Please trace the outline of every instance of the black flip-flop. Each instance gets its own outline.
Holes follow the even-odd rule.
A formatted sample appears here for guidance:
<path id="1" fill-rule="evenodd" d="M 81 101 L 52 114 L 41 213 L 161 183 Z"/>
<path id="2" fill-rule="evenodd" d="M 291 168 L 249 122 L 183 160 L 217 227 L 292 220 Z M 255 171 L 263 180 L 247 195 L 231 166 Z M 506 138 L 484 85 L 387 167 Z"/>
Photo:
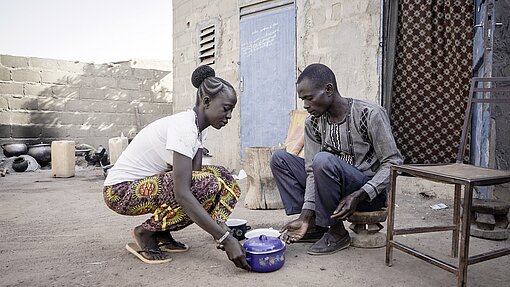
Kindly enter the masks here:
<path id="1" fill-rule="evenodd" d="M 185 252 L 189 250 L 189 246 L 187 244 L 174 240 L 173 240 L 169 242 L 160 242 L 158 245 L 159 248 L 163 251 L 173 253 L 178 253 Z"/>

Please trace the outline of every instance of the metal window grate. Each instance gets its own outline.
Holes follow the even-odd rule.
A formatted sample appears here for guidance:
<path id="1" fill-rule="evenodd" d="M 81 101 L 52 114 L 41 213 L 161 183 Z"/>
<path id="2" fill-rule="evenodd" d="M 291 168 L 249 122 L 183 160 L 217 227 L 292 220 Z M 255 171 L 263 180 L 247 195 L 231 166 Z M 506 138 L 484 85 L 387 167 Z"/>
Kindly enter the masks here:
<path id="1" fill-rule="evenodd" d="M 201 64 L 211 65 L 215 63 L 215 25 L 210 25 L 200 30 L 199 53 L 199 59 Z"/>

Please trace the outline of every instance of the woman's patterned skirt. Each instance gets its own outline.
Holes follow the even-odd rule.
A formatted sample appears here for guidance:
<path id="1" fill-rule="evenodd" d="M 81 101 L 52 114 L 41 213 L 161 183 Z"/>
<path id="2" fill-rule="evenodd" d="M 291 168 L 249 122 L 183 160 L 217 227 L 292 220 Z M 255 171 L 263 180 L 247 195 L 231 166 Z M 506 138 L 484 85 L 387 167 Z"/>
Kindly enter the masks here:
<path id="1" fill-rule="evenodd" d="M 108 207 L 117 213 L 130 216 L 149 214 L 153 215 L 141 225 L 144 228 L 151 231 L 177 231 L 193 223 L 175 199 L 173 177 L 173 172 L 164 172 L 140 180 L 123 182 L 110 186 L 105 186 L 103 193 L 105 202 Z M 240 189 L 231 174 L 226 168 L 219 166 L 203 166 L 202 171 L 192 171 L 191 192 L 204 208 L 216 222 L 225 222 L 231 213 L 240 196 Z"/>

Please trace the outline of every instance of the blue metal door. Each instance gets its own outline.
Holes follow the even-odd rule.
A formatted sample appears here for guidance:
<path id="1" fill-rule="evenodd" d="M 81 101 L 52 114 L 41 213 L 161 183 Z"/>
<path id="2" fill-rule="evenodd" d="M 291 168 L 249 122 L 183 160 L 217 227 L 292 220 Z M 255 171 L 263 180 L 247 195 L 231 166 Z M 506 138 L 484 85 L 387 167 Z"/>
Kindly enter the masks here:
<path id="1" fill-rule="evenodd" d="M 245 14 L 241 13 L 240 26 L 240 82 L 241 95 L 240 99 L 241 135 L 241 150 L 243 159 L 245 148 L 259 146 L 265 147 L 274 146 L 284 142 L 288 128 L 291 111 L 296 108 L 295 84 L 295 12 L 294 3 L 284 5 Z"/>

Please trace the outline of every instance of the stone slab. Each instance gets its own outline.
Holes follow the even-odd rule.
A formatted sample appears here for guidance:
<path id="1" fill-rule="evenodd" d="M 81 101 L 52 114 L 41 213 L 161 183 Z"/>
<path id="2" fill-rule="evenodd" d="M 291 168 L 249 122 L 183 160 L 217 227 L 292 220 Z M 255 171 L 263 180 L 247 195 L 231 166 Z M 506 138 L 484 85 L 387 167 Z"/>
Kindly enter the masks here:
<path id="1" fill-rule="evenodd" d="M 506 214 L 509 212 L 510 208 L 510 203 L 499 200 L 491 199 L 473 199 L 472 207 L 472 211 L 479 212 L 479 213 L 496 214 Z"/>
<path id="2" fill-rule="evenodd" d="M 494 230 L 485 230 L 479 229 L 476 225 L 472 225 L 470 231 L 470 235 L 475 237 L 492 240 L 505 240 L 509 238 L 509 231 L 506 229 L 495 228 Z"/>
<path id="3" fill-rule="evenodd" d="M 378 232 L 374 234 L 361 234 L 351 233 L 351 246 L 359 248 L 380 248 L 386 246 L 386 234 L 382 232 Z"/>

